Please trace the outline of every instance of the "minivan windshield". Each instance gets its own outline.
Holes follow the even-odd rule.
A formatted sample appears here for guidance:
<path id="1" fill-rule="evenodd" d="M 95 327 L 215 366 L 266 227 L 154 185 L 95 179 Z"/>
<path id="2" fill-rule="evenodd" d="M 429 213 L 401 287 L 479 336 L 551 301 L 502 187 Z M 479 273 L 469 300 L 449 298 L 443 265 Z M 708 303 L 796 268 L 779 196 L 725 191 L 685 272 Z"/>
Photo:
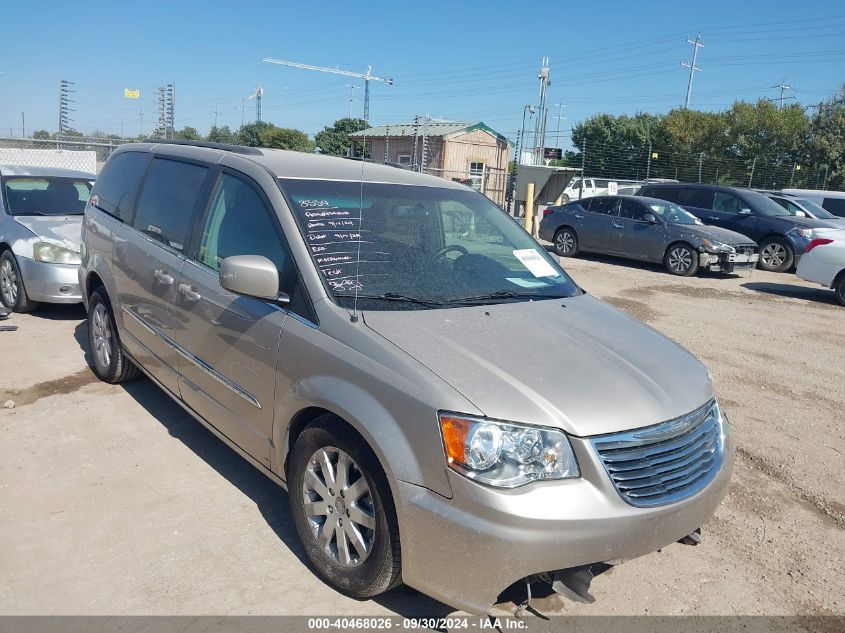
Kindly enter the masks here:
<path id="1" fill-rule="evenodd" d="M 671 224 L 687 225 L 702 224 L 702 222 L 692 214 L 676 204 L 669 202 L 648 201 L 646 204 L 654 213 L 663 219 L 666 223 Z"/>
<path id="2" fill-rule="evenodd" d="M 837 217 L 813 201 L 805 199 L 797 198 L 795 201 L 812 213 L 815 218 L 820 219 L 836 219 Z"/>
<path id="3" fill-rule="evenodd" d="M 483 195 L 467 189 L 378 183 L 322 180 L 280 179 L 280 187 L 289 199 L 306 244 L 329 292 L 340 305 L 351 307 L 357 294 L 360 307 L 383 310 L 416 309 L 568 297 L 581 293 L 579 289 L 558 263 L 503 211 Z"/>
<path id="4" fill-rule="evenodd" d="M 92 188 L 92 181 L 85 179 L 57 177 L 25 176 L 10 176 L 3 179 L 5 198 L 9 213 L 14 216 L 33 215 L 55 216 L 82 215 Z"/>

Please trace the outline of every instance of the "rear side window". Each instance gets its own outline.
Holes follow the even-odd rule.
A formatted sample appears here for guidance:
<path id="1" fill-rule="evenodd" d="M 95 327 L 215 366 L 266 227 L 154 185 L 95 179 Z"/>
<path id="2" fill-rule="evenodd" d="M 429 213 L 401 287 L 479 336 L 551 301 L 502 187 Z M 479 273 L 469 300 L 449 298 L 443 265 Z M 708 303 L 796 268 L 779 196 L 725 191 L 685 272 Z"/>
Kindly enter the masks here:
<path id="1" fill-rule="evenodd" d="M 837 216 L 845 217 L 845 199 L 833 198 L 825 198 L 822 205 L 824 209 L 825 209 Z"/>
<path id="2" fill-rule="evenodd" d="M 654 188 L 650 188 L 643 192 L 640 192 L 640 195 L 656 198 L 672 202 L 677 202 L 680 189 L 678 188 L 662 187 L 656 187 Z"/>
<path id="3" fill-rule="evenodd" d="M 589 210 L 594 213 L 607 214 L 612 214 L 618 200 L 617 198 L 607 197 L 600 197 L 591 199 Z"/>
<path id="4" fill-rule="evenodd" d="M 636 220 L 642 220 L 646 210 L 641 204 L 633 200 L 627 199 L 621 199 L 619 216 L 624 218 Z"/>
<path id="5" fill-rule="evenodd" d="M 682 206 L 689 206 L 707 209 L 711 209 L 714 197 L 713 190 L 693 188 L 684 188 L 680 193 L 678 200 L 678 204 Z"/>
<path id="6" fill-rule="evenodd" d="M 123 221 L 128 221 L 132 203 L 136 195 L 150 158 L 149 153 L 135 152 L 123 152 L 116 155 L 107 161 L 96 180 L 94 191 L 97 197 L 95 205 L 98 209 Z"/>
<path id="7" fill-rule="evenodd" d="M 208 171 L 206 167 L 170 160 L 156 158 L 153 162 L 147 179 L 139 199 L 133 222 L 133 226 L 153 239 L 181 252 L 183 251 L 191 228 L 193 214 Z"/>

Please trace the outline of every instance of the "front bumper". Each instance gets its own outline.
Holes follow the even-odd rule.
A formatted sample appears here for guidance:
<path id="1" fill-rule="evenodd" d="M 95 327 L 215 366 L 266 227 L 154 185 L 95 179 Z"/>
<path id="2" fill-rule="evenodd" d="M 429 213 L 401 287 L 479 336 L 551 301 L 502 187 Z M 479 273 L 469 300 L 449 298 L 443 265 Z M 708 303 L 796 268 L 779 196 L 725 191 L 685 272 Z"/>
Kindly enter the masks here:
<path id="1" fill-rule="evenodd" d="M 702 252 L 699 257 L 699 263 L 701 267 L 713 272 L 719 272 L 741 274 L 750 274 L 752 270 L 756 267 L 759 257 L 758 253 L 749 254 L 729 253 L 716 253 Z"/>
<path id="2" fill-rule="evenodd" d="M 34 301 L 54 303 L 77 303 L 82 300 L 79 287 L 78 270 L 78 265 L 55 264 L 36 261 L 32 259 L 18 256 L 16 259 L 28 297 Z"/>
<path id="3" fill-rule="evenodd" d="M 695 495 L 677 503 L 651 508 L 636 508 L 626 504 L 618 494 L 587 439 L 571 438 L 581 469 L 581 478 L 554 482 L 539 482 L 515 489 L 495 489 L 477 484 L 449 470 L 453 499 L 447 499 L 421 486 L 398 482 L 397 508 L 402 538 L 403 582 L 457 609 L 480 615 L 488 615 L 499 594 L 512 584 L 530 575 L 600 562 L 625 560 L 648 554 L 674 542 L 694 531 L 711 517 L 727 491 L 733 463 L 733 442 L 729 425 L 725 425 L 724 464 L 709 485 Z"/>

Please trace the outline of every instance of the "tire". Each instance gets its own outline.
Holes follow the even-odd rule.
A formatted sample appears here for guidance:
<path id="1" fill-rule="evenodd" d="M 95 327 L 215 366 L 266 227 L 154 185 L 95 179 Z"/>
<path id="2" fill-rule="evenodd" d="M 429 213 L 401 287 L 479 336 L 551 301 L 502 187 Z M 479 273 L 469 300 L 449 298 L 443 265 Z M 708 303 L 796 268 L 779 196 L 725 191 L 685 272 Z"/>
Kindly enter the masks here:
<path id="1" fill-rule="evenodd" d="M 772 272 L 784 272 L 790 269 L 795 261 L 794 252 L 791 246 L 783 238 L 770 238 L 763 241 L 760 245 L 760 256 L 758 265 L 761 269 Z"/>
<path id="2" fill-rule="evenodd" d="M 398 524 L 390 490 L 380 465 L 369 449 L 351 432 L 345 429 L 335 416 L 325 415 L 317 419 L 300 434 L 293 448 L 289 468 L 289 502 L 295 526 L 302 545 L 314 571 L 324 582 L 344 594 L 357 599 L 370 598 L 401 584 L 401 557 Z M 340 474 L 337 467 L 344 455 L 348 458 L 347 486 L 338 488 L 334 474 Z M 327 458 L 330 463 L 331 476 L 325 476 L 322 464 Z M 360 547 L 354 546 L 352 536 L 358 532 Z M 325 547 L 318 541 L 322 536 Z M 332 522 L 330 530 L 324 526 Z"/>
<path id="3" fill-rule="evenodd" d="M 556 231 L 553 240 L 553 248 L 556 253 L 563 257 L 574 257 L 579 252 L 579 245 L 577 235 L 573 229 L 569 227 L 562 227 Z"/>
<path id="4" fill-rule="evenodd" d="M 567 204 L 570 200 L 570 196 L 567 194 L 562 194 L 561 198 L 563 204 Z"/>
<path id="5" fill-rule="evenodd" d="M 91 357 L 90 365 L 99 379 L 107 383 L 116 384 L 130 381 L 136 379 L 140 374 L 140 370 L 126 355 L 122 347 L 111 306 L 103 288 L 99 287 L 92 294 L 89 301 L 88 318 L 88 334 Z"/>
<path id="6" fill-rule="evenodd" d="M 845 272 L 840 273 L 839 277 L 834 283 L 832 288 L 834 292 L 836 298 L 840 305 L 845 306 Z"/>
<path id="7" fill-rule="evenodd" d="M 39 303 L 29 299 L 23 281 L 16 259 L 11 251 L 7 250 L 0 255 L 0 302 L 7 309 L 19 313 L 29 312 L 38 307 Z"/>
<path id="8" fill-rule="evenodd" d="M 668 248 L 664 256 L 664 265 L 669 273 L 678 276 L 690 277 L 696 274 L 699 268 L 699 255 L 695 248 L 686 243 L 674 243 Z"/>

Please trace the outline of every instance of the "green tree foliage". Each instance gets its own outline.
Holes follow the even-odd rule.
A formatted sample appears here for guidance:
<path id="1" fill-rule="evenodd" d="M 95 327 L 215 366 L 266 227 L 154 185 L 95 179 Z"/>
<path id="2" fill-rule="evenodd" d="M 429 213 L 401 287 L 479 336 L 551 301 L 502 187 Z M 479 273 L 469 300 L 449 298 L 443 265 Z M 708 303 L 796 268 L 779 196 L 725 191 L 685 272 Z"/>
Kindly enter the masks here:
<path id="1" fill-rule="evenodd" d="M 366 129 L 368 125 L 363 119 L 347 118 L 343 118 L 336 121 L 331 127 L 327 126 L 315 135 L 316 146 L 320 149 L 321 153 L 326 154 L 340 156 L 347 156 L 350 146 L 349 135 L 353 133 Z"/>
<path id="2" fill-rule="evenodd" d="M 212 126 L 206 139 L 210 142 L 229 144 L 237 143 L 237 135 L 227 126 L 217 127 L 219 126 Z"/>
<path id="3" fill-rule="evenodd" d="M 190 126 L 186 126 L 179 130 L 175 131 L 175 138 L 183 140 L 202 140 L 202 137 L 196 129 Z"/>
<path id="4" fill-rule="evenodd" d="M 270 130 L 275 129 L 274 125 L 268 122 L 255 122 L 242 125 L 237 133 L 237 143 L 243 145 L 255 147 L 262 147 L 261 137 L 262 133 L 266 134 Z"/>
<path id="5" fill-rule="evenodd" d="M 237 142 L 242 145 L 308 152 L 313 152 L 315 148 L 314 142 L 302 131 L 290 128 L 280 128 L 269 122 L 256 122 L 241 126 L 237 134 Z"/>
<path id="6" fill-rule="evenodd" d="M 47 140 L 51 138 L 51 134 L 46 130 L 38 130 L 33 133 L 32 138 L 35 139 Z"/>
<path id="7" fill-rule="evenodd" d="M 814 187 L 836 190 L 845 190 L 845 85 L 842 86 L 835 97 L 828 102 L 821 104 L 819 110 L 812 120 L 810 134 L 810 146 L 811 164 L 817 166 L 821 171 L 816 177 L 816 184 L 809 183 Z M 819 183 L 819 174 L 822 178 L 821 183 Z"/>

